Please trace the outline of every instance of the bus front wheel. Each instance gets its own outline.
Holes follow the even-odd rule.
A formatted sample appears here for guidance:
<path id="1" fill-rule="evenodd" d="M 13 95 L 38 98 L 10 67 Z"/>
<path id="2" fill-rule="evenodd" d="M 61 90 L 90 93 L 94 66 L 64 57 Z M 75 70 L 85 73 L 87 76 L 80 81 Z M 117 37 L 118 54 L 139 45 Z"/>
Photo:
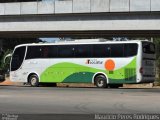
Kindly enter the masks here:
<path id="1" fill-rule="evenodd" d="M 105 76 L 103 75 L 98 75 L 95 79 L 95 85 L 99 88 L 106 88 L 107 86 L 107 81 Z"/>
<path id="2" fill-rule="evenodd" d="M 39 80 L 37 75 L 31 75 L 29 78 L 29 84 L 33 87 L 38 87 L 39 85 Z"/>

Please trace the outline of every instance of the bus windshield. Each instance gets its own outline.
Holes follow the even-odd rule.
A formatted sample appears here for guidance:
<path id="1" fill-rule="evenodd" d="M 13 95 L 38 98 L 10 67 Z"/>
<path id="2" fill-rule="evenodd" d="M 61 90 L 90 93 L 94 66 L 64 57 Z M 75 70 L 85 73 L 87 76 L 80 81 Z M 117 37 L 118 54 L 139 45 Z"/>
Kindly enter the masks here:
<path id="1" fill-rule="evenodd" d="M 19 69 L 23 62 L 24 57 L 26 48 L 25 46 L 21 47 L 16 48 L 13 54 L 11 64 L 11 71 L 15 71 L 15 70 Z"/>
<path id="2" fill-rule="evenodd" d="M 155 45 L 153 43 L 149 42 L 142 42 L 143 49 L 143 53 L 151 54 L 155 54 Z"/>

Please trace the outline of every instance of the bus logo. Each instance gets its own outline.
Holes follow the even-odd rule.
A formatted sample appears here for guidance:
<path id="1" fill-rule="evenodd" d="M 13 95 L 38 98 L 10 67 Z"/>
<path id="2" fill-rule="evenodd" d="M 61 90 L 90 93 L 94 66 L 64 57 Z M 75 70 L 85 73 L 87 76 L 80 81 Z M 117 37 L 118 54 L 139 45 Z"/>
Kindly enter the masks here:
<path id="1" fill-rule="evenodd" d="M 105 66 L 104 64 L 105 69 L 109 71 L 113 71 L 115 68 L 115 64 L 114 60 L 110 59 L 108 59 L 107 61 L 106 59 Z"/>
<path id="2" fill-rule="evenodd" d="M 103 64 L 103 61 L 100 61 L 96 59 L 87 59 L 86 62 L 86 64 Z"/>

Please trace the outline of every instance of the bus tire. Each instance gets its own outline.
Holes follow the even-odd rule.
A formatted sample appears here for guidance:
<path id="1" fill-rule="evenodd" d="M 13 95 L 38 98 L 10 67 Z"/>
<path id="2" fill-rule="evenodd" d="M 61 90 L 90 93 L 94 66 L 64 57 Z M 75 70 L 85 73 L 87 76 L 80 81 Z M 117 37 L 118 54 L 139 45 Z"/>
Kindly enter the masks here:
<path id="1" fill-rule="evenodd" d="M 105 76 L 103 75 L 98 75 L 95 79 L 95 85 L 99 88 L 107 88 L 107 80 Z"/>
<path id="2" fill-rule="evenodd" d="M 39 80 L 38 76 L 34 74 L 35 75 L 31 75 L 29 78 L 29 84 L 33 87 L 38 87 L 39 85 Z"/>

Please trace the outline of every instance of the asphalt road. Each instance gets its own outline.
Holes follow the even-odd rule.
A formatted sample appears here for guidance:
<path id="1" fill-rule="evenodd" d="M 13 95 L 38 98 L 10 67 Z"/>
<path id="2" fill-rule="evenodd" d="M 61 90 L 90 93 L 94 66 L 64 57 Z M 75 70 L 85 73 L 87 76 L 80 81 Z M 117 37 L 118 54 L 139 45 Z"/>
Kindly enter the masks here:
<path id="1" fill-rule="evenodd" d="M 38 88 L 30 87 L 7 86 L 0 86 L 0 113 L 27 114 L 39 114 L 43 113 L 52 114 L 86 114 L 109 113 L 122 113 L 120 114 L 127 113 L 160 113 L 160 89 L 155 89 L 157 88 L 151 89 L 109 89 L 87 88 L 80 88 L 50 87 L 36 87 Z"/>

